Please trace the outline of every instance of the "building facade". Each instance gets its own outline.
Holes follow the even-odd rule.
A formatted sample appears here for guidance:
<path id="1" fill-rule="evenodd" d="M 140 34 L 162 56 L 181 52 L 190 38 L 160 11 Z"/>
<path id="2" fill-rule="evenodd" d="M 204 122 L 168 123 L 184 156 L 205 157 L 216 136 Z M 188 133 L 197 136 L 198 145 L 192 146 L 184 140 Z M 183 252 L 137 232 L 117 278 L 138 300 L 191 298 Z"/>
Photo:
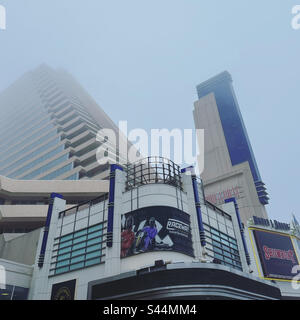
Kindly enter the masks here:
<path id="1" fill-rule="evenodd" d="M 70 74 L 63 70 L 55 70 L 45 65 L 43 65 L 27 73 L 0 94 L 1 133 L 0 138 L 0 175 L 15 179 L 30 180 L 54 180 L 104 179 L 108 177 L 108 165 L 101 165 L 97 164 L 96 152 L 101 143 L 101 139 L 96 139 L 97 133 L 101 128 L 108 128 L 114 130 L 118 136 L 118 128 Z M 108 151 L 109 156 L 120 156 L 116 145 L 111 145 Z"/>
<path id="2" fill-rule="evenodd" d="M 41 232 L 47 221 L 47 214 L 51 200 L 51 195 L 53 190 L 58 191 L 64 197 L 66 208 L 70 208 L 77 204 L 92 200 L 100 196 L 107 197 L 107 193 L 109 189 L 109 180 L 102 180 L 84 179 L 75 181 L 61 180 L 53 180 L 49 181 L 41 180 L 15 180 L 4 177 L 0 177 L 0 195 L 4 202 L 0 207 L 0 299 L 9 300 L 13 300 L 28 299 L 28 295 L 33 273 L 33 267 L 35 263 L 37 255 L 37 250 Z"/>
<path id="3" fill-rule="evenodd" d="M 204 200 L 201 183 L 193 173 L 192 168 L 181 169 L 171 161 L 155 157 L 126 167 L 111 165 L 109 199 L 101 197 L 66 210 L 66 202 L 61 195 L 53 195 L 54 199 L 52 207 L 48 211 L 48 224 L 40 236 L 29 293 L 29 299 L 106 299 L 280 299 L 281 295 L 278 287 L 272 283 L 254 276 L 250 272 L 250 263 L 238 212 L 234 201 L 226 203 L 222 210 Z"/>
<path id="4" fill-rule="evenodd" d="M 46 220 L 48 207 L 51 193 L 55 190 L 64 196 L 67 206 L 69 207 L 79 203 L 93 199 L 96 197 L 107 193 L 109 189 L 109 180 L 102 180 L 84 179 L 75 181 L 63 180 L 16 180 L 0 176 L 0 196 L 1 200 L 0 211 L 0 234 L 17 234 L 26 233 L 44 226 Z"/>
<path id="5" fill-rule="evenodd" d="M 243 222 L 254 216 L 267 218 L 267 213 L 265 207 L 269 200 L 264 183 L 262 181 L 242 117 L 236 97 L 232 85 L 232 78 L 228 72 L 224 72 L 197 86 L 199 100 L 195 102 L 193 111 L 195 124 L 196 129 L 204 129 L 205 138 L 204 155 L 204 170 L 201 176 L 203 180 L 206 195 L 208 200 L 216 205 L 221 205 L 227 198 L 236 197 L 239 206 Z"/>

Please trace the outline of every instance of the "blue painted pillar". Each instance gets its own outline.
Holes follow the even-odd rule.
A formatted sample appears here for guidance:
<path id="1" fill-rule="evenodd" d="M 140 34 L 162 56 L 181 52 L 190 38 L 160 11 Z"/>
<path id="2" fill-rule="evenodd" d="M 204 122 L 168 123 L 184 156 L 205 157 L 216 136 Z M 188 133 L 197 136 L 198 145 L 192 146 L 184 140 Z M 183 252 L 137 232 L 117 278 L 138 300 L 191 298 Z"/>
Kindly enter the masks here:
<path id="1" fill-rule="evenodd" d="M 238 207 L 237 203 L 235 198 L 233 197 L 234 198 L 225 199 L 225 203 L 233 202 L 235 207 L 235 210 L 239 226 L 241 236 L 243 244 L 245 254 L 247 263 L 249 266 L 251 263 L 250 257 L 247 246 L 245 239 L 244 233 L 244 229 L 242 224 Z"/>
<path id="2" fill-rule="evenodd" d="M 50 202 L 48 208 L 47 216 L 45 225 L 44 230 L 43 238 L 40 253 L 38 263 L 38 267 L 41 268 L 43 267 L 45 255 L 47 244 L 48 237 L 52 214 L 53 209 L 53 205 L 54 199 L 55 197 L 63 199 L 62 195 L 55 193 L 51 193 L 50 198 Z"/>
<path id="3" fill-rule="evenodd" d="M 110 175 L 109 196 L 108 211 L 107 232 L 107 247 L 111 248 L 113 244 L 113 234 L 114 214 L 114 209 L 115 189 L 115 172 L 117 169 L 123 171 L 123 168 L 115 164 L 112 164 L 110 170 Z"/>
<path id="4" fill-rule="evenodd" d="M 194 172 L 194 167 L 189 167 L 181 170 L 181 173 L 186 173 L 186 171 L 190 171 L 191 173 L 192 182 L 194 195 L 195 204 L 197 216 L 198 226 L 200 237 L 201 246 L 204 247 L 206 246 L 205 234 L 202 217 L 200 200 L 199 199 L 199 193 L 198 189 L 197 178 Z"/>

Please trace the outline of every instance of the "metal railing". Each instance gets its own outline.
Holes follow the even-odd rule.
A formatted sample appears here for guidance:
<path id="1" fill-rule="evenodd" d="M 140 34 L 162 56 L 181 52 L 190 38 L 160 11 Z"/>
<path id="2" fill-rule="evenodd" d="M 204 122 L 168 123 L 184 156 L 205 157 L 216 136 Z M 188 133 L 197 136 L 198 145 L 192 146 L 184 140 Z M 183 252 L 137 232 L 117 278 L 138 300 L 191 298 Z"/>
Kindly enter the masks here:
<path id="1" fill-rule="evenodd" d="M 108 199 L 108 194 L 105 194 L 101 196 L 91 200 L 84 202 L 81 203 L 75 206 L 60 212 L 59 214 L 59 218 L 64 218 L 62 217 L 68 216 L 73 214 L 77 214 L 77 213 L 86 209 L 88 209 L 93 206 Z"/>
<path id="2" fill-rule="evenodd" d="M 126 167 L 127 176 L 126 185 L 126 190 L 130 190 L 139 186 L 149 184 L 166 184 L 171 185 L 178 188 L 182 190 L 182 183 L 181 176 L 180 167 L 170 160 L 162 157 L 156 156 L 151 156 L 132 164 L 128 164 Z"/>

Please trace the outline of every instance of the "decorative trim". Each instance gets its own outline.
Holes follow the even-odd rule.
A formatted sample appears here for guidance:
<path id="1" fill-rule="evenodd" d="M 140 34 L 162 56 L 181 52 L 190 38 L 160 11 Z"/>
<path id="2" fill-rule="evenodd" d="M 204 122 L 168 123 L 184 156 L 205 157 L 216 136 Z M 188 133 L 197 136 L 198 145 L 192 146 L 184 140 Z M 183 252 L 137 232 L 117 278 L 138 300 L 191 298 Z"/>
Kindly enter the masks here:
<path id="1" fill-rule="evenodd" d="M 113 233 L 114 213 L 114 208 L 115 188 L 115 170 L 119 170 L 123 171 L 123 168 L 118 165 L 114 164 L 112 164 L 110 168 L 110 182 L 109 191 L 108 210 L 107 231 L 107 248 L 111 248 L 113 244 Z"/>
<path id="2" fill-rule="evenodd" d="M 197 215 L 198 227 L 199 229 L 201 246 L 204 247 L 206 246 L 205 232 L 203 224 L 201 209 L 201 204 L 200 204 L 198 187 L 197 182 L 197 178 L 194 171 L 194 167 L 190 167 L 183 169 L 182 172 L 183 173 L 187 171 L 191 171 L 192 179 L 192 183 L 193 187 L 195 204 Z"/>
<path id="3" fill-rule="evenodd" d="M 46 250 L 48 237 L 51 220 L 53 208 L 54 198 L 58 198 L 63 199 L 63 196 L 60 194 L 55 193 L 51 193 L 50 198 L 47 215 L 46 222 L 44 227 L 44 231 L 42 243 L 39 257 L 38 262 L 38 267 L 41 268 L 43 267 L 44 263 L 45 254 Z"/>
<path id="4" fill-rule="evenodd" d="M 251 261 L 247 246 L 245 239 L 244 233 L 244 229 L 242 224 L 241 221 L 240 215 L 237 203 L 235 198 L 233 197 L 234 198 L 225 199 L 225 203 L 233 202 L 235 207 L 235 210 L 239 226 L 241 236 L 243 244 L 245 254 L 247 263 L 249 265 L 251 265 Z"/>

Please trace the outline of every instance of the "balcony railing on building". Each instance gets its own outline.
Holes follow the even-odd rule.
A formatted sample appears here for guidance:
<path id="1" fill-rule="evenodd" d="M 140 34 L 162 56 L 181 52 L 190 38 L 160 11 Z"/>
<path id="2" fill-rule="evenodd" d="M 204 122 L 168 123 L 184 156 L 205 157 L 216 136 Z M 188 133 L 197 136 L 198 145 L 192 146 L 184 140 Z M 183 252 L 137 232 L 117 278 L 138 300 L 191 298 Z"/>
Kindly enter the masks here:
<path id="1" fill-rule="evenodd" d="M 128 164 L 126 167 L 127 176 L 126 185 L 126 189 L 127 191 L 140 186 L 148 184 L 166 184 L 171 185 L 178 188 L 182 190 L 182 182 L 180 170 L 180 167 L 170 160 L 162 157 L 156 156 L 151 156 L 153 157 L 148 157 L 132 164 Z"/>

